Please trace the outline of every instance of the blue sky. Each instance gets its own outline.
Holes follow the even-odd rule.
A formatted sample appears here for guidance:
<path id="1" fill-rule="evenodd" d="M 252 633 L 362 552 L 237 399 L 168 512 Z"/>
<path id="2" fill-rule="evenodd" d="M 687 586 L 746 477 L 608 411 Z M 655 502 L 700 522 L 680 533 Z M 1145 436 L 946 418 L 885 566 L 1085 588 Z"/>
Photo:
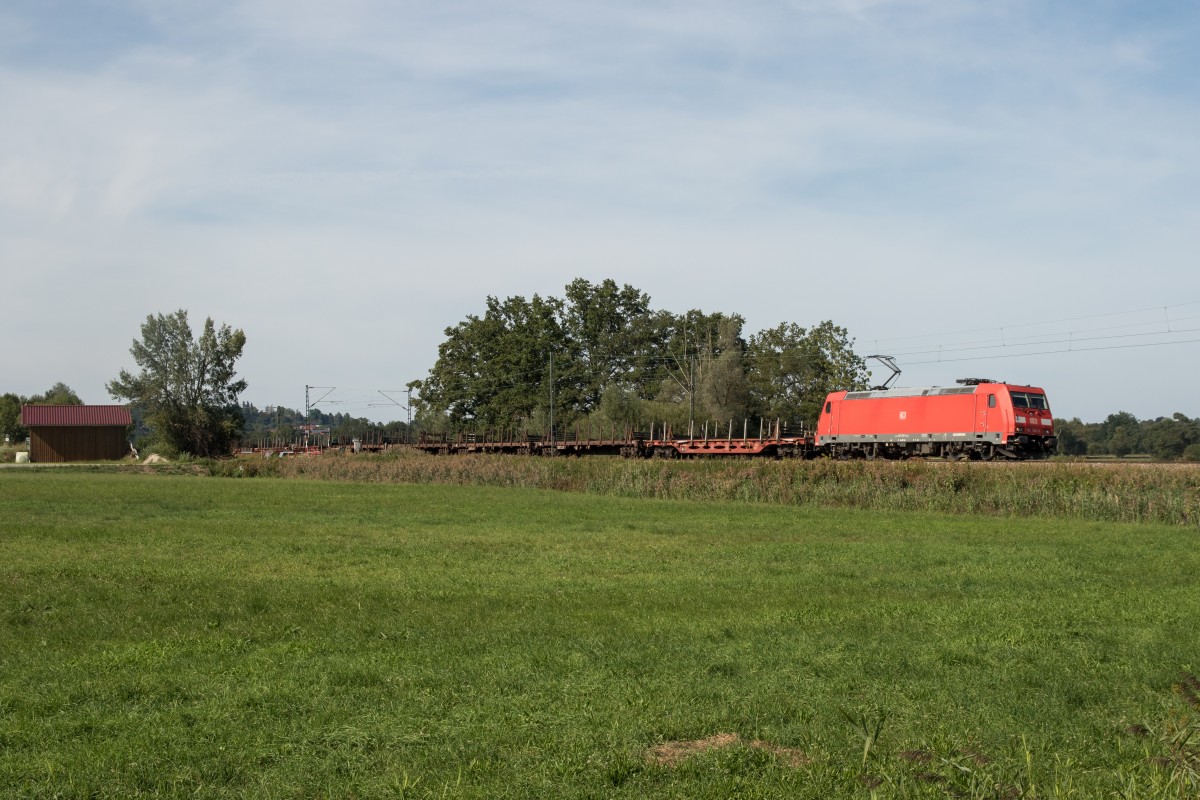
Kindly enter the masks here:
<path id="1" fill-rule="evenodd" d="M 633 283 L 661 308 L 718 310 L 745 315 L 748 333 L 786 321 L 807 325 L 829 319 L 848 328 L 864 352 L 897 353 L 904 385 L 930 385 L 980 375 L 1043 385 L 1058 415 L 1093 421 L 1121 409 L 1145 418 L 1180 412 L 1200 417 L 1200 282 L 1194 262 L 1200 222 L 1199 6 L 1193 3 L 956 2 L 924 0 L 795 0 L 791 2 L 307 2 L 303 0 L 10 2 L 0 7 L 0 255 L 10 299 L 2 316 L 4 390 L 33 394 L 62 379 L 90 402 L 108 402 L 103 384 L 131 362 L 128 347 L 145 315 L 182 308 L 245 329 L 249 341 L 241 365 L 251 403 L 303 406 L 305 384 L 338 387 L 325 408 L 386 419 L 403 414 L 369 399 L 427 374 L 444 328 L 481 309 L 486 295 L 557 294 L 575 277 Z"/>

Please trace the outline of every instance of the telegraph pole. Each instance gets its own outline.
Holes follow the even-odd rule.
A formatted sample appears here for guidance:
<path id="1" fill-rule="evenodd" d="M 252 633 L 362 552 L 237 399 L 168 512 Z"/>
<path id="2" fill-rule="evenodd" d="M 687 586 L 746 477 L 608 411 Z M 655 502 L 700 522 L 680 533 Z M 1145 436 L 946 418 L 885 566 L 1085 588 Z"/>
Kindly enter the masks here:
<path id="1" fill-rule="evenodd" d="M 553 352 L 551 350 L 549 360 L 550 404 L 549 415 L 552 448 L 554 446 L 556 439 L 554 428 L 554 384 L 553 361 Z"/>

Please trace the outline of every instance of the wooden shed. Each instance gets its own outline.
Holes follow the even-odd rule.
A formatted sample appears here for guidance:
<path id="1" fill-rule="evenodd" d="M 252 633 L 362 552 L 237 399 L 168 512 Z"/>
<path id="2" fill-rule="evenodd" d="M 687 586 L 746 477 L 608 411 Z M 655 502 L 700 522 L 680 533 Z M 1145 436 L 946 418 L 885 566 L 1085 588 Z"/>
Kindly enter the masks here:
<path id="1" fill-rule="evenodd" d="M 132 420 L 128 407 L 116 405 L 24 405 L 21 409 L 21 424 L 30 430 L 30 461 L 38 463 L 105 460 L 121 459 L 130 454 L 127 432 Z"/>

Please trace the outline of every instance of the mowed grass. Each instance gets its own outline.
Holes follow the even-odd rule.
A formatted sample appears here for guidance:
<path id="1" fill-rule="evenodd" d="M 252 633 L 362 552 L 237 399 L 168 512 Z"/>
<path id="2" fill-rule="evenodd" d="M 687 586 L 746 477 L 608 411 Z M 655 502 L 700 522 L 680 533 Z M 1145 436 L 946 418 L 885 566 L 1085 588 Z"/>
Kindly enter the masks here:
<path id="1" fill-rule="evenodd" d="M 1200 668 L 1200 551 L 1194 530 L 1171 527 L 619 499 L 529 490 L 47 472 L 0 474 L 0 791 L 6 797 L 871 797 L 1190 797 L 1186 760 L 1165 742 L 1194 724 L 1194 712 L 1173 686 Z M 726 734 L 740 740 L 663 766 L 650 756 L 656 745 Z"/>

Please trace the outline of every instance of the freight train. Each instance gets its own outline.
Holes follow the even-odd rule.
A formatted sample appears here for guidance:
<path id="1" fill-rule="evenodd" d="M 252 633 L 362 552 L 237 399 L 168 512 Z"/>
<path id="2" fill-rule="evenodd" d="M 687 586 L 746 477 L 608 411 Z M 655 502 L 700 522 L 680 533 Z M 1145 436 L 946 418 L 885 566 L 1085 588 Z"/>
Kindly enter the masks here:
<path id="1" fill-rule="evenodd" d="M 1046 458 L 1056 447 L 1053 420 L 1043 388 L 983 379 L 961 379 L 956 386 L 905 388 L 878 387 L 865 391 L 837 391 L 826 396 L 815 431 L 789 431 L 778 423 L 759 422 L 756 436 L 745 421 L 738 437 L 731 421 L 725 430 L 691 429 L 686 436 L 676 436 L 669 425 L 653 425 L 643 432 L 631 429 L 600 431 L 581 428 L 540 436 L 487 433 L 423 437 L 415 447 L 426 452 L 446 454 L 484 452 L 566 455 L 610 454 L 631 457 L 660 457 L 669 458 L 715 456 L 882 458 L 940 457 L 949 460 L 1020 460 Z"/>

